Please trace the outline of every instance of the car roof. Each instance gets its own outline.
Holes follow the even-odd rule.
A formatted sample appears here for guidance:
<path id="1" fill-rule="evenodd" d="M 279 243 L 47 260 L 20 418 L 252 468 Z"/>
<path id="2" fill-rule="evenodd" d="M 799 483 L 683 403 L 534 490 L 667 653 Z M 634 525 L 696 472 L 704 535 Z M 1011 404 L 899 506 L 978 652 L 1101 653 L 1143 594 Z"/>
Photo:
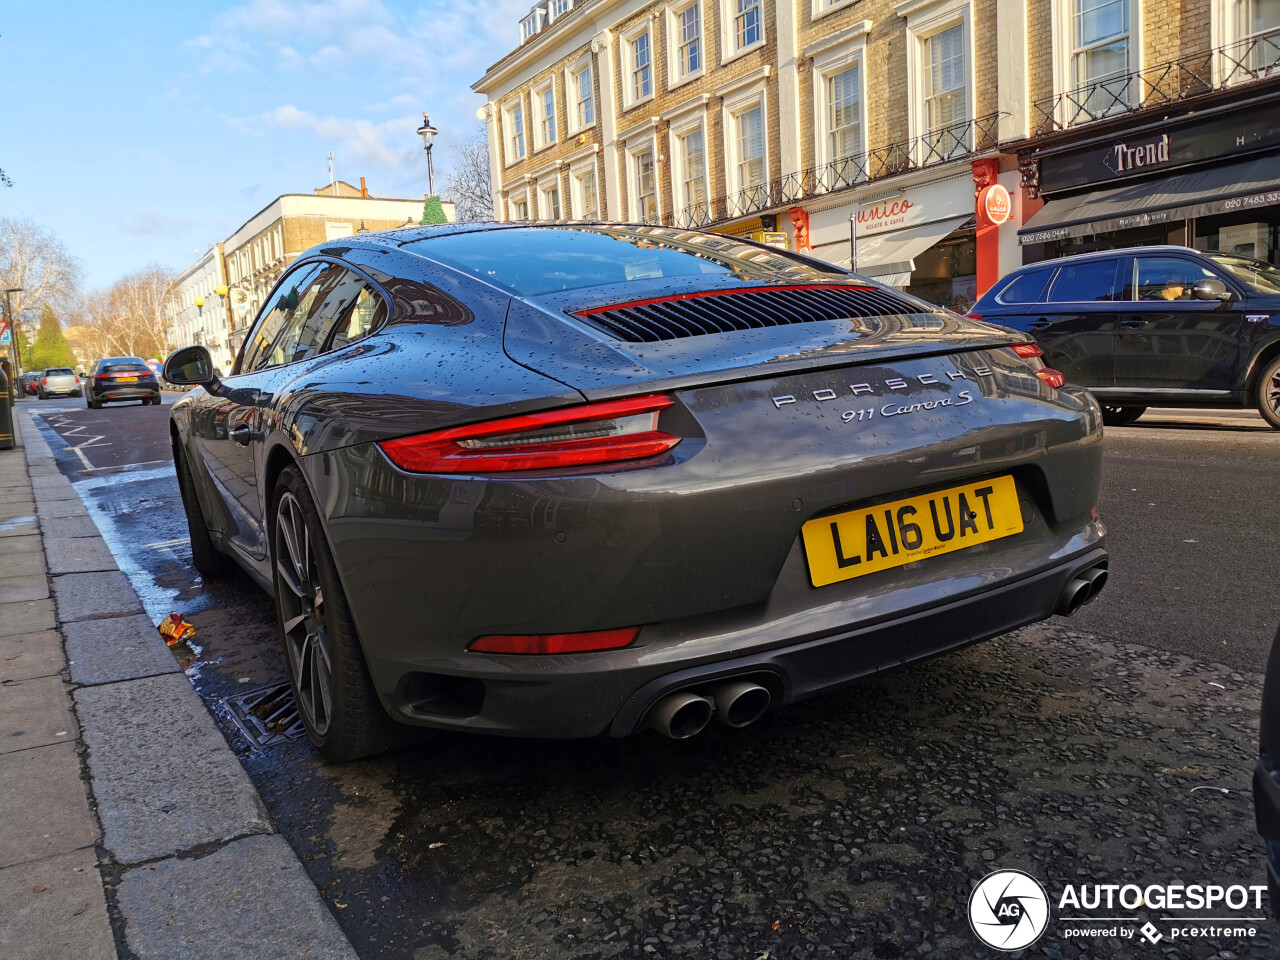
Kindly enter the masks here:
<path id="1" fill-rule="evenodd" d="M 1068 263 L 1077 263 L 1083 260 L 1138 254 L 1167 254 L 1172 253 L 1204 256 L 1203 252 L 1181 245 L 1149 245 L 1108 249 L 1067 255 L 1062 257 L 1025 264 L 1017 270 L 1057 266 Z"/>

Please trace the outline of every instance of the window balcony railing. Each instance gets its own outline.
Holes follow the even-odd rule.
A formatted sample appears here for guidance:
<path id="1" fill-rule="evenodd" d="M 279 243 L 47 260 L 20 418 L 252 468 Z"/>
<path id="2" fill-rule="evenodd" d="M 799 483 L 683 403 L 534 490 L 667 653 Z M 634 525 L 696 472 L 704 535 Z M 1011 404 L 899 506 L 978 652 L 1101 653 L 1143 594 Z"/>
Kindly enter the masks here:
<path id="1" fill-rule="evenodd" d="M 1175 103 L 1232 86 L 1280 75 L 1280 27 L 1236 42 L 1130 73 L 1110 77 L 1033 103 L 1034 135 L 1040 136 L 1099 120 Z"/>
<path id="2" fill-rule="evenodd" d="M 644 222 L 687 229 L 701 228 L 801 202 L 871 182 L 971 156 L 997 147 L 999 112 L 950 125 L 909 140 L 900 141 L 741 189 L 731 194 L 690 205 L 679 211 L 648 218 Z"/>

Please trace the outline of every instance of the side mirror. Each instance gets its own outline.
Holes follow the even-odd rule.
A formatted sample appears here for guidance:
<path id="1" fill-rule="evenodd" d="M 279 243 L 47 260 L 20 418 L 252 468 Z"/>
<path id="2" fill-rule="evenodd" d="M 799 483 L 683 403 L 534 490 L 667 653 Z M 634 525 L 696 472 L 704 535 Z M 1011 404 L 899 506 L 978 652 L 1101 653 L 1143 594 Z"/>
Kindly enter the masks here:
<path id="1" fill-rule="evenodd" d="M 172 384 L 192 386 L 197 385 L 207 387 L 220 382 L 208 350 L 202 346 L 191 346 L 174 351 L 164 362 L 162 376 Z"/>
<path id="2" fill-rule="evenodd" d="M 1228 301 L 1232 300 L 1232 295 L 1222 280 L 1215 278 L 1202 278 L 1194 284 L 1192 291 L 1194 299 L 1207 301 L 1211 300 Z"/>

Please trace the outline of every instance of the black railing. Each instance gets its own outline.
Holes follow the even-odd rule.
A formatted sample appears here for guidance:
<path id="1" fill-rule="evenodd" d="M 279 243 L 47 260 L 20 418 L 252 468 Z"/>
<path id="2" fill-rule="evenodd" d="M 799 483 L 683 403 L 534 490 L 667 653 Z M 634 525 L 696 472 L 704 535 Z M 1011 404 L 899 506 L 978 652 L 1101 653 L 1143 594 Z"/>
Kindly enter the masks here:
<path id="1" fill-rule="evenodd" d="M 991 114 L 947 126 L 909 140 L 900 141 L 802 171 L 795 172 L 716 198 L 689 205 L 680 211 L 646 218 L 647 223 L 688 229 L 699 228 L 793 204 L 860 185 L 970 156 L 997 147 L 1000 113 Z"/>
<path id="2" fill-rule="evenodd" d="M 1234 85 L 1280 75 L 1280 32 L 1279 28 L 1234 43 L 1102 80 L 1033 103 L 1034 134 L 1039 136 L 1087 123 L 1181 101 Z"/>

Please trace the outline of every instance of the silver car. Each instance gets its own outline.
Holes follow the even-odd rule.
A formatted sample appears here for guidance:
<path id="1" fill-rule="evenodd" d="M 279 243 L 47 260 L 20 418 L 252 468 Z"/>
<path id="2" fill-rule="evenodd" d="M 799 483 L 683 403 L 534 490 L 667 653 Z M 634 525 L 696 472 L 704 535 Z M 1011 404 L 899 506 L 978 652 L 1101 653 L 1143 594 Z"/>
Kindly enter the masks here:
<path id="1" fill-rule="evenodd" d="M 80 379 L 71 368 L 50 368 L 45 370 L 43 375 L 37 383 L 37 394 L 39 399 L 46 399 L 51 396 L 71 396 L 78 397 L 82 396 L 82 387 Z"/>

